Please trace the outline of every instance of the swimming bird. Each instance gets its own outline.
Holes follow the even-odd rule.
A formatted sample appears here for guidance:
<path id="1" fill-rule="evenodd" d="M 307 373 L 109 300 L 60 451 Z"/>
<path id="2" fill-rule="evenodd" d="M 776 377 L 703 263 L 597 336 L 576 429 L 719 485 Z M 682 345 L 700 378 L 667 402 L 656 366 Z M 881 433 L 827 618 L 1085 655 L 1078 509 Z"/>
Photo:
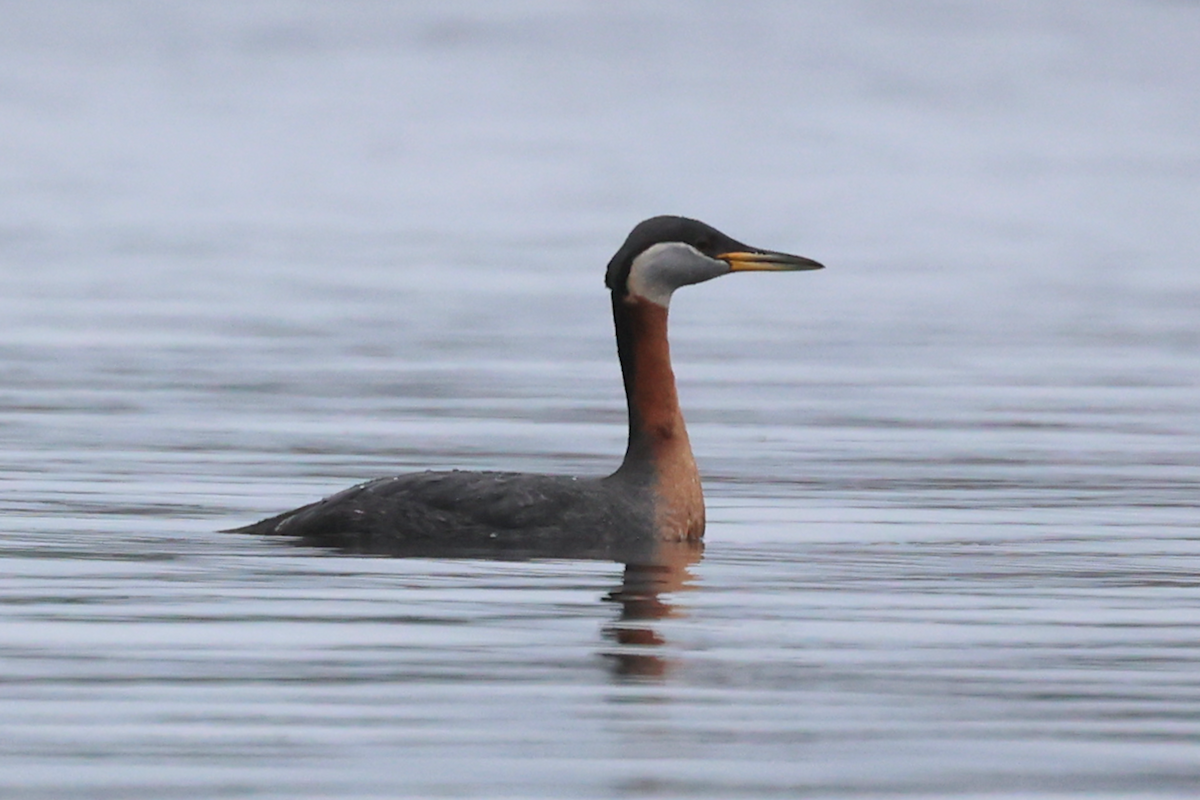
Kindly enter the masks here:
<path id="1" fill-rule="evenodd" d="M 606 557 L 667 541 L 700 540 L 705 530 L 705 509 L 701 483 L 679 404 L 669 353 L 667 326 L 669 301 L 675 289 L 735 272 L 821 269 L 822 264 L 804 257 L 750 247 L 695 219 L 660 215 L 637 224 L 607 266 L 605 282 L 610 289 L 617 344 L 628 408 L 628 442 L 623 462 L 610 476 L 594 478 L 503 472 L 429 471 L 367 481 L 327 498 L 235 530 L 243 533 L 284 535 L 347 552 L 442 556 L 449 553 L 486 556 L 531 554 L 541 557 Z"/>

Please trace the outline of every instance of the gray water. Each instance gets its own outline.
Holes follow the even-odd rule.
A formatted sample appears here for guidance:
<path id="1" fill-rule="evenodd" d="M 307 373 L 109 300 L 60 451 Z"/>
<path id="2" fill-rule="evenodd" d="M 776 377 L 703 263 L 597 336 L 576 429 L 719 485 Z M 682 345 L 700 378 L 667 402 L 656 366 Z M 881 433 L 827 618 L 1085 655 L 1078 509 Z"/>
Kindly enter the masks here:
<path id="1" fill-rule="evenodd" d="M 1195 796 L 1200 783 L 1200 6 L 1191 2 L 1051 3 L 2 3 L 0 54 L 0 795 L 13 798 Z M 357 558 L 219 531 L 298 505 L 367 478 L 432 467 L 604 474 L 623 452 L 624 416 L 602 268 L 634 222 L 657 212 L 695 215 L 754 245 L 802 253 L 830 265 L 823 273 L 735 276 L 680 292 L 672 306 L 672 342 L 683 403 L 706 488 L 710 519 L 704 552 L 678 551 L 657 571 L 607 562 Z"/>

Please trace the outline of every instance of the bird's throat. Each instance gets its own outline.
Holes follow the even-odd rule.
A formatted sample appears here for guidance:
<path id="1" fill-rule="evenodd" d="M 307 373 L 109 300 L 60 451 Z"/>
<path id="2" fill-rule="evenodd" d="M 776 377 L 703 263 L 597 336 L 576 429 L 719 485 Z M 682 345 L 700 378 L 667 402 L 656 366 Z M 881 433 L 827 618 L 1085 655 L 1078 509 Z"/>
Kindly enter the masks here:
<path id="1" fill-rule="evenodd" d="M 619 352 L 629 411 L 629 442 L 624 462 L 617 474 L 640 478 L 652 483 L 657 526 L 662 537 L 668 539 L 697 539 L 702 536 L 705 522 L 703 496 L 699 477 L 679 403 L 670 357 L 667 330 L 668 311 L 666 307 L 634 295 L 614 296 L 614 312 Z"/>

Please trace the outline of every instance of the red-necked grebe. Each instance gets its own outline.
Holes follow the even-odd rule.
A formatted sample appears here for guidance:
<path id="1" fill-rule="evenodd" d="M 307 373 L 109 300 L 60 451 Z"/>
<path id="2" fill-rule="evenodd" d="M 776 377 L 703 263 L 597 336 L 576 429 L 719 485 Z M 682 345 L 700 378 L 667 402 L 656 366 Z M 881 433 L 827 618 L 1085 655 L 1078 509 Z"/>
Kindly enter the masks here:
<path id="1" fill-rule="evenodd" d="M 667 338 L 668 306 L 673 290 L 733 272 L 761 270 L 816 270 L 823 266 L 807 258 L 749 247 L 697 220 L 661 215 L 638 224 L 608 264 L 605 283 L 611 291 L 617 346 L 627 399 L 629 429 L 627 449 L 619 469 L 605 478 L 588 478 L 500 472 L 430 471 L 373 480 L 299 508 L 236 530 L 240 532 L 294 536 L 308 543 L 354 552 L 438 555 L 452 549 L 490 554 L 528 552 L 545 557 L 598 553 L 636 543 L 701 539 L 706 524 L 701 484 L 678 401 Z"/>

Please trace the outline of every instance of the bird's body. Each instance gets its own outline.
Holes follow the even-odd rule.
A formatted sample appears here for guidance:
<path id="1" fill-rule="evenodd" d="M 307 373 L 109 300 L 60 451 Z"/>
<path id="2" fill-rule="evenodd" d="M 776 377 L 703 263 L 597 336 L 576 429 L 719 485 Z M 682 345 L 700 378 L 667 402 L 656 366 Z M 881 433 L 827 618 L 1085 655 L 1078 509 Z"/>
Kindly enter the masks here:
<path id="1" fill-rule="evenodd" d="M 439 556 L 452 548 L 457 555 L 572 557 L 604 557 L 614 552 L 624 552 L 655 534 L 647 522 L 653 501 L 645 487 L 611 478 L 589 478 L 504 472 L 455 471 L 413 473 L 359 484 L 323 500 L 241 529 L 245 532 L 290 535 L 308 543 L 354 553 Z"/>
<path id="2" fill-rule="evenodd" d="M 750 248 L 697 221 L 676 217 L 655 217 L 638 225 L 609 264 L 606 281 L 611 290 L 616 335 L 629 412 L 629 438 L 624 461 L 613 474 L 600 479 L 504 472 L 421 472 L 367 482 L 301 508 L 240 528 L 239 532 L 294 536 L 308 543 L 354 552 L 414 555 L 538 555 L 544 557 L 604 557 L 615 552 L 627 553 L 664 541 L 699 540 L 705 529 L 703 490 L 677 397 L 667 338 L 667 311 L 672 290 L 732 271 L 818 269 L 821 265 L 806 258 Z"/>

